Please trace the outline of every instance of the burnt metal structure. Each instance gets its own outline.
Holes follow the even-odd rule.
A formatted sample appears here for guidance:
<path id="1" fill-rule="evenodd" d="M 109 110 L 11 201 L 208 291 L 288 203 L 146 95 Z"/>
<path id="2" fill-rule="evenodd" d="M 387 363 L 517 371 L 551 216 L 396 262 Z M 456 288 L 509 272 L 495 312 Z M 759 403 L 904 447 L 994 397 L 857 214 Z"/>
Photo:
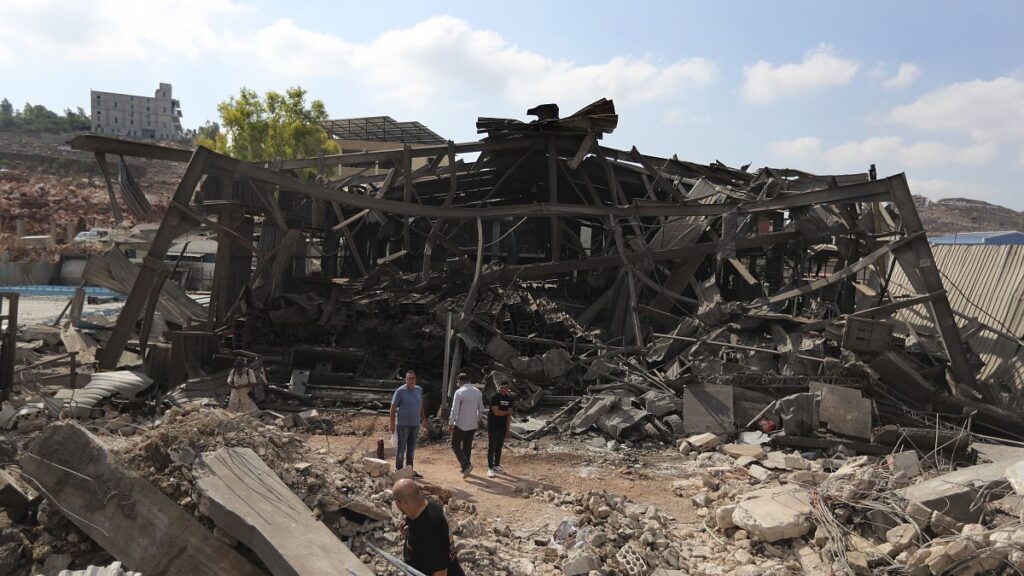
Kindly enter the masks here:
<path id="1" fill-rule="evenodd" d="M 164 259 L 173 239 L 201 225 L 216 231 L 220 244 L 209 315 L 192 324 L 230 340 L 238 349 L 252 344 L 262 329 L 256 321 L 288 324 L 311 297 L 321 303 L 312 322 L 344 331 L 353 306 L 372 311 L 377 301 L 369 293 L 384 290 L 409 310 L 428 310 L 440 301 L 424 294 L 460 294 L 446 306 L 454 313 L 453 329 L 461 341 L 500 360 L 509 357 L 486 343 L 491 337 L 566 345 L 531 334 L 514 335 L 488 324 L 481 303 L 483 287 L 528 282 L 555 283 L 580 300 L 579 324 L 600 330 L 601 340 L 588 344 L 605 350 L 634 351 L 668 346 L 662 332 L 698 319 L 706 326 L 777 324 L 792 341 L 850 316 L 881 317 L 908 306 L 924 306 L 932 317 L 948 375 L 946 396 L 965 406 L 980 400 L 990 406 L 995 420 L 1008 418 L 990 384 L 976 379 L 904 175 L 876 179 L 872 173 L 820 176 L 789 169 L 737 169 L 717 162 L 707 165 L 602 146 L 601 137 L 615 129 L 618 119 L 611 101 L 600 100 L 563 119 L 552 104 L 534 108 L 537 121 L 479 118 L 480 141 L 435 143 L 378 151 L 253 163 L 236 160 L 200 147 L 194 151 L 99 362 L 100 369 L 115 367 L 140 317 L 148 318 L 168 271 Z M 94 136 L 73 139 L 72 146 L 97 153 L 186 161 L 184 153 Z M 916 292 L 896 301 L 885 291 L 890 266 L 901 265 Z M 824 275 L 807 273 L 816 258 L 808 248 L 827 244 L 831 260 Z M 382 174 L 358 173 L 333 180 L 334 167 L 383 167 Z M 344 132 L 346 138 L 371 138 L 369 122 L 361 132 Z M 319 272 L 310 272 L 309 260 L 319 263 Z M 865 305 L 865 293 L 878 301 Z M 425 161 L 413 170 L 415 157 Z"/>

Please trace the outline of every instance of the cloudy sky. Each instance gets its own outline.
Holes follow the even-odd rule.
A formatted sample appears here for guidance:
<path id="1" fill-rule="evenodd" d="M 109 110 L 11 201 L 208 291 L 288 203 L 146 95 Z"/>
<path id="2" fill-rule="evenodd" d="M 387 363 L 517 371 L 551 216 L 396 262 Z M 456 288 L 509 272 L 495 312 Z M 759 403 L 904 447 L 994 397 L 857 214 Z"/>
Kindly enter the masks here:
<path id="1" fill-rule="evenodd" d="M 682 2 L 527 1 L 509 2 L 273 2 L 262 0 L 0 0 L 0 95 L 20 106 L 27 101 L 57 109 L 88 105 L 89 88 L 150 95 L 159 82 L 171 82 L 183 108 L 186 128 L 216 119 L 216 105 L 243 85 L 262 91 L 299 84 L 325 103 L 332 117 L 389 115 L 399 120 L 419 120 L 448 139 L 474 140 L 476 116 L 525 117 L 526 108 L 555 101 L 565 115 L 600 97 L 614 98 L 620 117 L 619 129 L 605 140 L 610 145 L 696 161 L 793 167 L 821 173 L 863 172 L 874 162 L 882 176 L 906 171 L 914 191 L 936 199 L 962 195 L 1024 210 L 1024 46 L 1020 29 L 1024 5 L 1017 1 Z"/>

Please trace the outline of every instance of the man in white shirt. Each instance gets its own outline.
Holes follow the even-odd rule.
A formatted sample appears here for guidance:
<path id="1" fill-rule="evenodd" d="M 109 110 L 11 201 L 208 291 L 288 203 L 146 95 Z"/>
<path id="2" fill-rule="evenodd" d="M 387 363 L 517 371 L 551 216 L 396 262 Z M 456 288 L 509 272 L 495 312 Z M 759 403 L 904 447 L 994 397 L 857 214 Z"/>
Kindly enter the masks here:
<path id="1" fill-rule="evenodd" d="M 461 373 L 456 377 L 459 386 L 454 395 L 449 424 L 449 431 L 452 435 L 452 448 L 458 460 L 464 478 L 471 473 L 473 467 L 470 460 L 474 435 L 486 413 L 482 398 L 482 393 L 472 384 L 465 373 Z"/>

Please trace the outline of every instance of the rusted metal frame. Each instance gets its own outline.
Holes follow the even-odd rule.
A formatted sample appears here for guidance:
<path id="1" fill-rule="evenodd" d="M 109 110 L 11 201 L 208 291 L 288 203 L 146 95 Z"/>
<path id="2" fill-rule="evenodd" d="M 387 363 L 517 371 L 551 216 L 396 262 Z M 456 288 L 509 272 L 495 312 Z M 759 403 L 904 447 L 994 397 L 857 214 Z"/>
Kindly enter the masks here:
<path id="1" fill-rule="evenodd" d="M 815 280 L 802 286 L 781 293 L 761 301 L 755 301 L 754 306 L 769 305 L 784 302 L 792 298 L 814 292 L 841 281 L 873 265 L 880 257 L 916 240 L 925 237 L 924 232 L 922 231 L 890 243 L 883 246 L 853 263 L 831 273 L 823 278 Z"/>
<path id="2" fill-rule="evenodd" d="M 557 137 L 553 133 L 549 138 L 548 142 L 547 161 L 549 202 L 552 204 L 559 204 L 557 186 L 558 174 L 557 165 L 558 161 L 557 142 Z M 550 231 L 551 261 L 556 262 L 561 261 L 562 239 L 562 234 L 561 219 L 555 215 L 550 218 Z"/>
<path id="3" fill-rule="evenodd" d="M 67 142 L 72 149 L 99 154 L 111 154 L 157 160 L 162 160 L 179 163 L 188 163 L 192 157 L 193 151 L 158 145 L 89 134 L 76 136 Z"/>
<path id="4" fill-rule="evenodd" d="M 564 238 L 568 238 L 568 243 L 572 250 L 574 251 L 583 258 L 586 258 L 588 255 L 585 250 L 580 239 L 568 225 L 563 221 L 560 222 Z"/>
<path id="5" fill-rule="evenodd" d="M 598 156 L 598 159 L 603 169 L 610 193 L 616 204 L 623 205 L 628 203 L 614 169 L 604 156 Z M 642 229 L 638 224 L 635 218 L 630 218 L 630 222 L 633 227 L 634 236 L 642 237 Z"/>
<path id="6" fill-rule="evenodd" d="M 424 252 L 422 257 L 421 270 L 422 279 L 424 282 L 430 273 L 432 253 L 434 245 L 440 232 L 440 228 L 444 220 L 440 218 L 436 218 L 432 224 L 430 232 L 425 243 Z M 456 156 L 455 145 L 453 141 L 448 141 L 446 146 L 449 160 L 449 188 L 442 206 L 446 208 L 450 206 L 458 190 L 458 171 L 455 160 Z"/>
<path id="7" fill-rule="evenodd" d="M 902 173 L 884 180 L 889 188 L 892 200 L 900 214 L 903 230 L 913 239 L 909 245 L 917 264 L 917 270 L 929 295 L 942 292 L 944 287 L 929 244 L 924 233 L 924 228 L 916 209 L 905 175 Z M 953 311 L 944 292 L 930 301 L 933 322 L 938 329 L 949 361 L 952 374 L 956 382 L 973 388 L 979 392 L 986 401 L 996 405 L 1000 405 L 999 398 L 986 381 L 976 379 L 965 349 Z"/>
<path id="8" fill-rule="evenodd" d="M 565 261 L 558 263 L 544 263 L 505 267 L 502 272 L 512 277 L 527 279 L 543 278 L 553 275 L 577 271 L 614 267 L 622 261 L 619 255 L 592 257 L 583 260 Z M 649 253 L 645 252 L 629 252 L 626 256 L 630 262 L 638 262 L 648 259 L 655 261 L 674 260 L 697 258 L 716 253 L 719 247 L 719 242 L 705 242 L 684 247 L 659 250 L 653 250 Z M 737 249 L 744 249 L 769 246 L 794 240 L 800 237 L 799 232 L 787 231 L 764 234 L 748 238 L 741 238 L 736 241 Z"/>
<path id="9" fill-rule="evenodd" d="M 464 329 L 469 317 L 472 313 L 478 296 L 483 257 L 483 226 L 481 217 L 476 219 L 477 235 L 476 258 L 473 281 L 467 294 L 462 313 L 460 317 L 460 329 Z"/>
<path id="10" fill-rule="evenodd" d="M 625 243 L 621 228 L 616 221 L 614 217 L 609 217 L 609 221 L 610 225 L 613 229 L 614 238 L 620 258 L 626 270 L 630 304 L 630 313 L 635 341 L 638 345 L 642 345 L 643 341 L 643 333 L 640 326 L 639 317 L 637 307 L 639 303 L 636 290 L 634 275 L 634 265 L 626 258 Z M 624 339 L 623 345 L 628 344 Z"/>
<path id="11" fill-rule="evenodd" d="M 577 169 L 585 158 L 590 152 L 596 143 L 596 132 L 589 129 L 574 157 L 567 161 L 568 166 L 573 170 Z"/>
<path id="12" fill-rule="evenodd" d="M 587 170 L 577 170 L 584 182 L 585 186 L 593 201 L 593 206 L 600 206 L 604 204 L 597 193 L 595 188 L 586 171 Z"/>
<path id="13" fill-rule="evenodd" d="M 223 234 L 230 237 L 239 242 L 244 247 L 255 255 L 259 259 L 261 258 L 255 245 L 249 240 L 228 227 L 221 224 L 179 203 L 173 201 L 169 204 L 176 207 L 189 217 L 197 222 L 205 225 L 213 229 L 219 234 Z"/>
<path id="14" fill-rule="evenodd" d="M 324 156 L 322 165 L 329 166 L 358 164 L 369 162 L 391 161 L 396 162 L 400 161 L 403 153 L 403 148 L 394 149 Z M 456 154 L 487 153 L 493 151 L 513 150 L 535 146 L 539 138 L 523 138 L 498 142 L 486 141 L 479 141 L 460 143 L 455 144 Z M 448 149 L 447 144 L 441 145 L 418 146 L 412 149 L 411 154 L 413 158 L 430 157 L 447 153 Z M 281 169 L 286 170 L 315 167 L 319 159 L 315 158 L 303 158 L 305 159 L 286 160 L 282 162 Z"/>
<path id="15" fill-rule="evenodd" d="M 277 202 L 266 192 L 255 185 L 251 180 L 246 181 L 265 206 L 277 225 L 282 231 L 288 228 L 285 216 Z"/>
<path id="16" fill-rule="evenodd" d="M 754 180 L 754 174 L 723 165 L 719 166 L 712 166 L 683 161 L 674 156 L 668 159 L 654 156 L 644 155 L 645 159 L 652 164 L 657 163 L 663 164 L 663 171 L 686 177 L 695 175 L 720 181 L 727 176 L 734 184 L 748 184 Z M 597 146 L 595 153 L 611 159 L 632 161 L 632 157 L 628 152 L 603 146 Z"/>
<path id="17" fill-rule="evenodd" d="M 654 178 L 658 185 L 668 197 L 674 198 L 681 203 L 685 203 L 687 199 L 673 184 L 668 182 L 664 177 L 661 171 L 655 168 L 644 156 L 639 153 L 638 149 L 634 145 L 630 152 L 631 157 L 642 166 L 647 173 Z"/>
<path id="18" fill-rule="evenodd" d="M 147 301 L 142 325 L 140 331 L 139 345 L 140 355 L 145 360 L 146 353 L 151 332 L 154 314 L 164 285 L 170 274 L 170 270 L 165 268 L 158 271 L 156 279 Z M 214 308 L 211 301 L 211 313 Z"/>
<path id="19" fill-rule="evenodd" d="M 192 158 L 172 198 L 172 202 L 158 229 L 126 301 L 98 362 L 99 369 L 106 370 L 115 369 L 127 343 L 136 322 L 162 269 L 167 269 L 162 260 L 179 230 L 182 220 L 190 217 L 174 204 L 184 205 L 189 203 L 201 178 L 205 173 L 214 153 L 203 147 L 199 147 L 193 154 Z"/>
<path id="20" fill-rule="evenodd" d="M 367 275 L 367 270 L 357 249 L 355 238 L 351 230 L 347 227 L 342 227 L 342 233 L 348 246 L 348 250 L 356 264 L 361 276 L 364 277 Z M 332 207 L 338 220 L 342 222 L 345 221 L 344 214 L 340 205 L 335 202 L 331 202 Z"/>
<path id="21" fill-rule="evenodd" d="M 559 164 L 559 168 L 572 189 L 580 199 L 582 204 L 588 204 L 589 202 L 583 195 L 578 188 L 572 178 L 568 168 L 567 167 L 567 162 L 560 159 Z"/>
<path id="22" fill-rule="evenodd" d="M 118 204 L 111 179 L 105 154 L 96 151 L 94 155 L 100 169 L 106 185 L 111 206 L 112 215 L 116 222 L 120 223 L 123 219 L 123 215 Z"/>
<path id="23" fill-rule="evenodd" d="M 483 206 L 500 189 L 503 184 L 513 173 L 519 166 L 523 162 L 536 150 L 532 147 L 511 165 L 481 200 L 475 202 Z M 452 200 L 457 190 L 457 173 L 453 169 L 450 179 L 450 184 L 449 193 L 445 200 L 444 207 L 450 206 Z M 431 251 L 435 242 L 431 242 L 431 237 L 436 241 L 436 236 L 440 234 L 440 226 L 444 219 L 439 218 L 435 222 L 428 240 Z M 463 220 L 455 224 L 455 227 L 450 231 L 446 231 L 449 237 L 458 233 L 467 221 Z"/>
<path id="24" fill-rule="evenodd" d="M 412 187 L 411 146 L 407 144 L 403 147 L 402 164 L 402 169 L 404 178 L 403 195 L 403 202 L 407 204 L 411 202 L 413 189 Z M 403 248 L 406 252 L 411 254 L 411 242 L 410 223 L 408 215 L 403 215 Z"/>
<path id="25" fill-rule="evenodd" d="M 825 191 L 803 193 L 790 197 L 736 205 L 679 204 L 638 202 L 628 206 L 583 206 L 540 203 L 476 208 L 445 207 L 433 205 L 418 205 L 336 191 L 300 180 L 284 173 L 277 172 L 210 152 L 212 161 L 219 169 L 237 176 L 243 176 L 322 199 L 361 209 L 370 209 L 399 215 L 456 219 L 519 217 L 582 216 L 602 217 L 615 216 L 655 217 L 662 216 L 717 216 L 728 210 L 735 210 L 740 213 L 752 213 L 777 210 L 814 203 L 830 204 L 855 200 L 876 199 L 881 196 L 889 197 L 885 191 L 888 180 L 878 180 Z"/>

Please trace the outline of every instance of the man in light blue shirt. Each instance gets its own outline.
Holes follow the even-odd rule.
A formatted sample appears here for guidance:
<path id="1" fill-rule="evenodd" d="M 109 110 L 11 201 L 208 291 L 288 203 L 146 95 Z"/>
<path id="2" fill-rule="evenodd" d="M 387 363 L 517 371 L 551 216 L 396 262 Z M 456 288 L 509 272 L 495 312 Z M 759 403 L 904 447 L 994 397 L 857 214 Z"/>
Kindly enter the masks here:
<path id="1" fill-rule="evenodd" d="M 449 423 L 449 431 L 452 435 L 452 448 L 459 462 L 463 477 L 469 476 L 473 467 L 470 459 L 474 434 L 486 412 L 482 399 L 482 394 L 470 381 L 466 373 L 461 373 L 456 377 L 460 387 L 455 391 Z"/>
<path id="2" fill-rule="evenodd" d="M 422 425 L 426 430 L 427 426 L 422 399 L 423 393 L 422 388 L 416 385 L 416 373 L 410 369 L 405 376 L 405 385 L 395 391 L 389 411 L 389 431 L 397 436 L 396 463 L 396 470 L 400 470 L 406 465 L 412 468 L 419 426 Z"/>

